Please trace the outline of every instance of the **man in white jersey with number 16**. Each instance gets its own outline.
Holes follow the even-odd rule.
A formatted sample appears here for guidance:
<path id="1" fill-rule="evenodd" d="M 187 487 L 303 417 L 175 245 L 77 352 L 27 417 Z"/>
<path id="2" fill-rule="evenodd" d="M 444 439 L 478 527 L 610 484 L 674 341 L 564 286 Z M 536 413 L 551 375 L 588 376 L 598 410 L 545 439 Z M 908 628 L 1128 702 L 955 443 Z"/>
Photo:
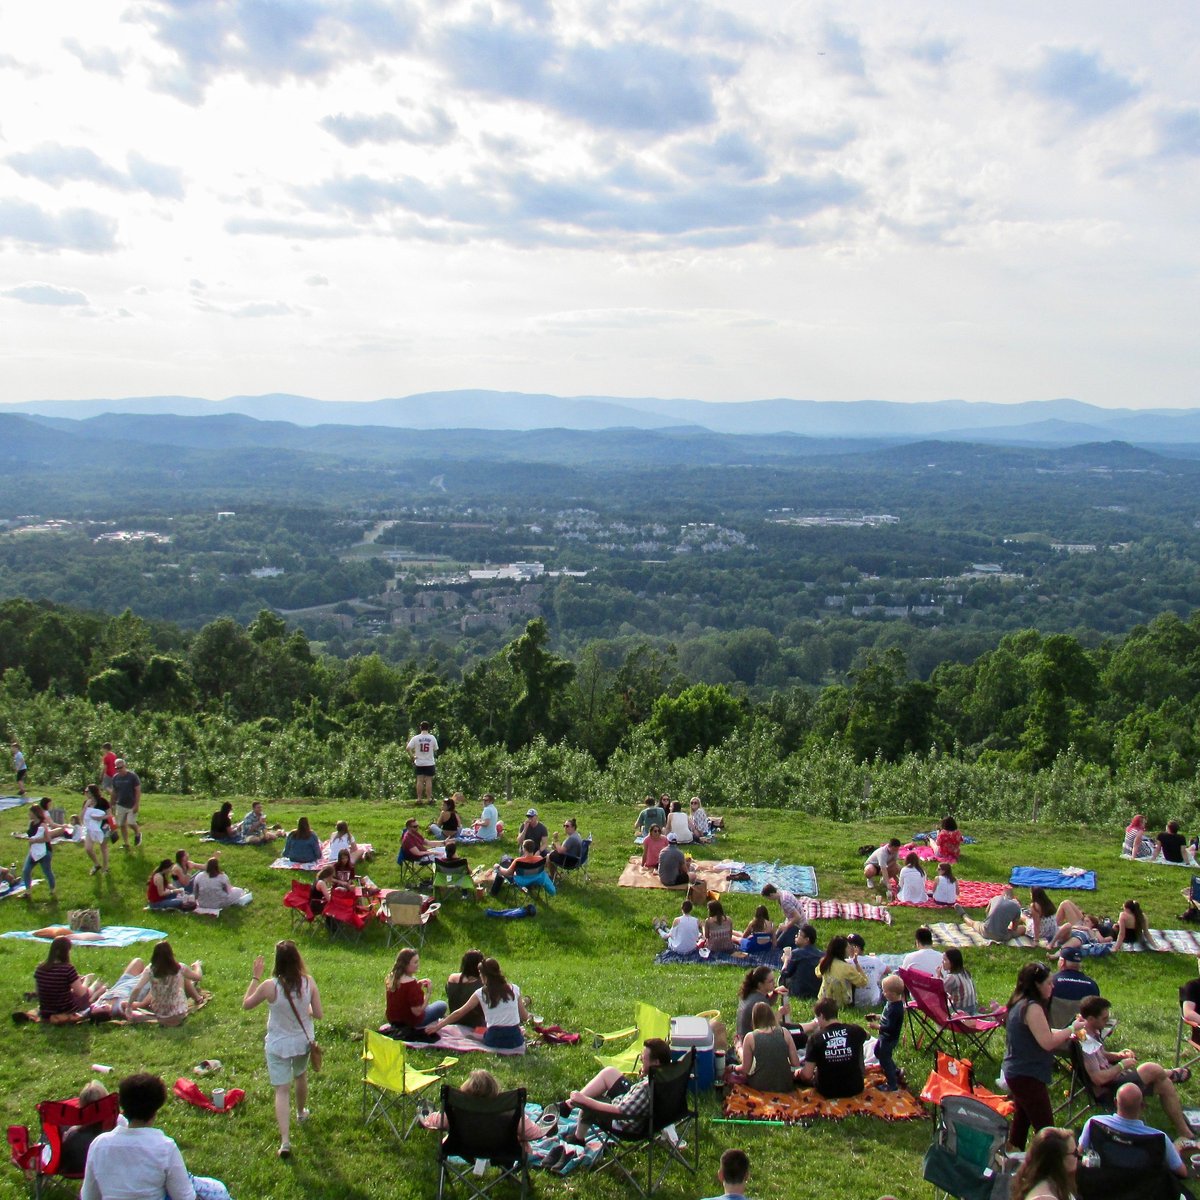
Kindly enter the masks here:
<path id="1" fill-rule="evenodd" d="M 429 722 L 421 722 L 418 732 L 409 739 L 406 748 L 413 759 L 416 775 L 416 800 L 418 804 L 433 800 L 433 779 L 436 772 L 435 761 L 439 743 L 430 731 Z"/>

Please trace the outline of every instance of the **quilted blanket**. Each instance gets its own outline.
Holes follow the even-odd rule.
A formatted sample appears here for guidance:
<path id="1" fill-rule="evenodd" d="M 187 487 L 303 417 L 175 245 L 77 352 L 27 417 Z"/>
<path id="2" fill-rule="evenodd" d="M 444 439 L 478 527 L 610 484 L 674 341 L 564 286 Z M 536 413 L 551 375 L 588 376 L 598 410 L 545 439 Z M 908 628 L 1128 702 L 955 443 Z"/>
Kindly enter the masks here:
<path id="1" fill-rule="evenodd" d="M 725 1090 L 724 1115 L 727 1119 L 788 1123 L 807 1123 L 816 1120 L 840 1120 L 853 1116 L 867 1116 L 889 1121 L 924 1119 L 925 1111 L 919 1100 L 904 1088 L 891 1093 L 878 1090 L 885 1078 L 879 1067 L 868 1067 L 866 1074 L 866 1088 L 859 1096 L 834 1100 L 825 1099 L 815 1088 L 802 1088 L 791 1094 L 761 1092 L 739 1083 L 728 1085 Z"/>

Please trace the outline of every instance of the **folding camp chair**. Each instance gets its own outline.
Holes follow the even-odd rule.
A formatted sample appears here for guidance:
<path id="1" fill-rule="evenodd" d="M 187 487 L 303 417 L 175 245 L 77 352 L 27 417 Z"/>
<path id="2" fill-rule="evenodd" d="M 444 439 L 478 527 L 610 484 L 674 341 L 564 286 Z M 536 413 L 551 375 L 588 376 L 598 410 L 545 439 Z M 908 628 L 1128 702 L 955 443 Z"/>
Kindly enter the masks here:
<path id="1" fill-rule="evenodd" d="M 474 885 L 470 867 L 464 866 L 446 869 L 439 862 L 435 862 L 432 883 L 432 893 L 435 898 L 443 891 L 448 897 L 456 893 L 464 897 L 474 894 Z"/>
<path id="2" fill-rule="evenodd" d="M 436 1076 L 423 1073 L 407 1065 L 404 1043 L 369 1029 L 364 1032 L 363 1058 L 365 1065 L 363 1083 L 363 1127 L 380 1115 L 398 1138 L 405 1141 L 419 1118 L 419 1112 L 414 1102 L 412 1117 L 402 1135 L 392 1115 L 403 1122 L 405 1101 L 438 1081 Z M 373 1093 L 375 1101 L 368 1112 L 368 1099 Z"/>
<path id="3" fill-rule="evenodd" d="M 1134 1134 L 1114 1129 L 1099 1121 L 1092 1120 L 1088 1127 L 1089 1148 L 1099 1156 L 1099 1165 L 1095 1167 L 1080 1166 L 1077 1172 L 1076 1187 L 1081 1200 L 1111 1200 L 1114 1196 L 1124 1200 L 1177 1200 L 1181 1193 L 1181 1182 L 1166 1166 L 1166 1136 L 1160 1133 Z"/>
<path id="4" fill-rule="evenodd" d="M 1183 1009 L 1186 988 L 1181 988 L 1179 992 L 1180 1012 L 1178 1023 L 1174 1067 L 1189 1067 L 1200 1060 L 1200 1028 L 1188 1024 L 1183 1017 Z"/>
<path id="5" fill-rule="evenodd" d="M 289 892 L 284 895 L 282 904 L 291 911 L 291 922 L 293 930 L 302 923 L 311 929 L 314 921 L 314 915 L 310 906 L 311 892 L 311 884 L 297 879 L 292 882 Z"/>
<path id="6" fill-rule="evenodd" d="M 1109 1091 L 1098 1088 L 1087 1071 L 1084 1046 L 1077 1038 L 1072 1037 L 1067 1044 L 1068 1061 L 1070 1069 L 1070 1081 L 1064 1102 L 1055 1109 L 1056 1119 L 1062 1114 L 1062 1124 L 1073 1124 L 1085 1113 L 1091 1110 L 1110 1113 L 1113 1109 L 1113 1097 Z"/>
<path id="7" fill-rule="evenodd" d="M 436 914 L 437 908 L 432 906 L 426 911 L 422 910 L 423 898 L 419 893 L 411 891 L 390 891 L 384 898 L 380 911 L 380 917 L 385 923 L 388 935 L 388 945 L 398 944 L 420 950 L 424 945 L 428 921 Z"/>
<path id="8" fill-rule="evenodd" d="M 593 1170 L 616 1169 L 642 1197 L 651 1196 L 673 1164 L 683 1165 L 692 1175 L 698 1170 L 700 1128 L 694 1090 L 691 1085 L 695 1066 L 695 1050 L 690 1050 L 683 1057 L 667 1065 L 652 1069 L 648 1075 L 649 1099 L 649 1119 L 634 1129 L 620 1129 L 620 1119 L 611 1114 L 589 1113 L 588 1122 L 603 1134 L 603 1151 Z M 645 1187 L 638 1171 L 626 1163 L 645 1154 Z M 655 1175 L 656 1157 L 662 1165 Z"/>
<path id="9" fill-rule="evenodd" d="M 600 1049 L 609 1042 L 636 1036 L 636 1041 L 624 1051 L 607 1057 L 597 1055 L 596 1060 L 602 1066 L 613 1066 L 628 1075 L 638 1072 L 643 1044 L 650 1038 L 670 1039 L 670 1016 L 658 1008 L 639 1001 L 635 1006 L 635 1026 L 605 1034 L 589 1030 L 584 1030 L 593 1038 L 593 1048 Z"/>
<path id="10" fill-rule="evenodd" d="M 34 1196 L 40 1198 L 48 1181 L 55 1179 L 82 1180 L 83 1170 L 67 1172 L 62 1171 L 63 1141 L 67 1130 L 73 1126 L 97 1126 L 97 1132 L 106 1132 L 116 1127 L 119 1109 L 119 1096 L 112 1093 L 90 1104 L 81 1105 L 77 1099 L 41 1102 L 36 1106 L 41 1126 L 41 1141 L 30 1144 L 28 1127 L 12 1125 L 7 1130 L 11 1161 L 32 1180 Z"/>
<path id="11" fill-rule="evenodd" d="M 587 884 L 589 876 L 589 864 L 590 854 L 593 842 L 593 835 L 589 834 L 582 842 L 582 851 L 580 859 L 571 866 L 562 865 L 558 867 L 556 882 L 561 883 L 572 878 L 578 878 Z"/>
<path id="12" fill-rule="evenodd" d="M 446 1133 L 439 1146 L 439 1175 L 437 1197 L 442 1200 L 448 1181 L 464 1184 L 472 1200 L 488 1196 L 496 1185 L 508 1179 L 519 1181 L 522 1200 L 529 1195 L 529 1163 L 520 1135 L 525 1110 L 526 1090 L 520 1087 L 489 1099 L 468 1095 L 443 1083 L 441 1090 L 442 1109 L 446 1124 Z M 479 1162 L 498 1168 L 499 1174 L 485 1182 L 482 1173 L 476 1174 Z"/>
<path id="13" fill-rule="evenodd" d="M 907 1008 L 910 1036 L 914 1049 L 927 1048 L 934 1051 L 946 1040 L 956 1058 L 964 1057 L 963 1046 L 977 1054 L 989 1055 L 988 1043 L 996 1030 L 1002 1027 L 1005 1011 L 985 1016 L 968 1016 L 951 1013 L 943 981 L 924 972 L 902 967 L 898 973 L 909 992 L 910 998 Z"/>
<path id="14" fill-rule="evenodd" d="M 431 885 L 434 874 L 434 866 L 431 858 L 411 858 L 402 850 L 398 852 L 396 861 L 399 867 L 399 876 L 401 885 L 408 888 L 420 889 Z"/>
<path id="15" fill-rule="evenodd" d="M 1008 1197 L 1011 1180 L 1008 1161 L 1004 1157 L 1004 1150 L 1009 1134 L 1009 1122 L 987 1105 L 972 1097 L 948 1095 L 941 1100 L 934 1137 L 924 1156 L 922 1177 L 934 1186 L 935 1197 L 953 1197 L 957 1200 L 1000 1200 Z"/>
<path id="16" fill-rule="evenodd" d="M 368 917 L 368 911 L 360 907 L 353 892 L 342 889 L 335 889 L 321 914 L 324 919 L 326 928 L 332 938 L 346 936 L 356 941 L 360 938 Z"/>

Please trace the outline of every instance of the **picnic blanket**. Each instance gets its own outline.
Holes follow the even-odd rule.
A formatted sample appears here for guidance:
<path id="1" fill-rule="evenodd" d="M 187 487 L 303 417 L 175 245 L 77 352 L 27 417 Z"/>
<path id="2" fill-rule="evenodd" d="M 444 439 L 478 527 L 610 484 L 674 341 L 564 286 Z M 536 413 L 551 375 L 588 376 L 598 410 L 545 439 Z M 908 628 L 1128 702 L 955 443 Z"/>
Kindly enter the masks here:
<path id="1" fill-rule="evenodd" d="M 438 1050 L 452 1053 L 481 1052 L 498 1054 L 508 1056 L 525 1055 L 526 1045 L 515 1048 L 499 1049 L 485 1046 L 482 1041 L 482 1027 L 478 1037 L 473 1037 L 466 1033 L 460 1025 L 444 1026 L 433 1041 L 405 1041 L 406 1048 L 423 1050 Z M 389 1026 L 382 1026 L 380 1032 L 390 1036 Z"/>
<path id="2" fill-rule="evenodd" d="M 963 880 L 958 882 L 958 906 L 965 908 L 985 908 L 992 898 L 1002 893 L 1004 889 L 1004 884 Z M 926 901 L 916 904 L 895 900 L 890 903 L 897 906 L 947 909 L 955 906 L 939 904 L 927 897 Z M 927 893 L 931 893 L 935 882 L 931 879 L 927 884 Z"/>
<path id="3" fill-rule="evenodd" d="M 544 1126 L 546 1133 L 529 1144 L 529 1164 L 531 1168 L 547 1170 L 558 1175 L 566 1175 L 580 1168 L 591 1169 L 599 1159 L 605 1145 L 601 1136 L 588 1137 L 584 1146 L 565 1141 L 566 1136 L 575 1132 L 579 1118 L 579 1110 L 573 1110 L 566 1117 L 556 1113 L 553 1105 L 548 1109 L 529 1101 L 525 1107 L 526 1117 Z"/>
<path id="4" fill-rule="evenodd" d="M 31 803 L 29 797 L 13 796 L 2 796 L 0 799 L 0 811 L 3 811 Z"/>
<path id="5" fill-rule="evenodd" d="M 225 906 L 226 908 L 237 907 L 244 907 L 250 904 L 253 900 L 253 893 L 248 890 L 244 890 L 241 896 L 237 898 L 233 904 Z M 198 907 L 190 911 L 199 915 L 214 916 L 219 917 L 225 908 L 212 908 Z"/>
<path id="6" fill-rule="evenodd" d="M 929 831 L 917 833 L 913 835 L 911 840 L 915 842 L 919 839 L 925 839 L 932 843 L 935 842 L 938 835 L 941 831 L 940 828 Z M 964 835 L 962 839 L 962 844 L 966 845 L 977 844 L 979 840 L 969 835 Z"/>
<path id="7" fill-rule="evenodd" d="M 1009 881 L 1013 886 L 1030 887 L 1040 887 L 1050 890 L 1096 890 L 1096 872 L 1091 870 L 1085 871 L 1081 874 L 1064 874 L 1063 870 L 1028 867 L 1013 867 Z"/>
<path id="8" fill-rule="evenodd" d="M 329 839 L 321 842 L 321 857 L 318 861 L 301 863 L 282 857 L 276 858 L 270 865 L 272 869 L 289 870 L 300 870 L 317 872 L 325 866 L 331 865 L 333 860 L 329 859 Z M 373 846 L 369 843 L 358 843 L 359 850 L 365 852 L 373 852 Z"/>
<path id="9" fill-rule="evenodd" d="M 939 946 L 980 947 L 999 945 L 1020 948 L 1033 948 L 1036 944 L 1031 938 L 1023 936 L 1000 942 L 991 941 L 979 931 L 968 926 L 946 923 L 930 924 L 934 944 Z M 1147 948 L 1139 943 L 1125 942 L 1120 950 L 1131 952 L 1141 952 L 1148 949 L 1161 952 L 1174 952 L 1195 956 L 1200 954 L 1200 937 L 1193 930 L 1149 930 L 1151 946 Z M 1112 944 L 1104 943 L 1098 946 L 1082 948 L 1084 957 L 1095 957 L 1112 952 Z"/>
<path id="10" fill-rule="evenodd" d="M 714 867 L 725 871 L 749 874 L 749 879 L 734 879 L 729 881 L 727 890 L 731 893 L 760 894 L 763 886 L 768 883 L 799 896 L 815 897 L 819 895 L 815 868 L 808 866 L 782 864 L 778 861 L 745 863 L 733 860 L 721 860 Z"/>
<path id="11" fill-rule="evenodd" d="M 23 895 L 26 890 L 23 881 L 18 881 L 11 885 L 0 885 L 0 901 L 19 895 Z M 43 880 L 35 878 L 32 882 L 33 886 L 37 886 Z"/>
<path id="12" fill-rule="evenodd" d="M 876 921 L 888 924 L 892 924 L 892 916 L 888 908 L 854 901 L 844 901 L 822 900 L 805 897 L 799 897 L 797 901 L 807 922 L 822 920 L 855 920 Z"/>
<path id="13" fill-rule="evenodd" d="M 166 939 L 168 935 L 163 931 L 140 927 L 116 926 L 103 926 L 99 934 L 75 932 L 64 926 L 49 927 L 36 931 L 11 931 L 0 935 L 7 939 L 28 940 L 48 943 L 58 936 L 68 936 L 74 944 L 104 948 L 125 947 L 144 941 L 156 941 Z"/>
<path id="14" fill-rule="evenodd" d="M 655 963 L 661 965 L 716 965 L 735 966 L 745 970 L 758 966 L 768 966 L 776 970 L 780 970 L 782 963 L 782 951 L 777 948 L 768 947 L 760 950 L 745 952 L 736 950 L 725 952 L 715 952 L 706 957 L 702 957 L 698 950 L 685 955 L 665 948 L 654 958 Z"/>
<path id="15" fill-rule="evenodd" d="M 1187 867 L 1193 870 L 1200 869 L 1196 862 L 1174 862 L 1163 858 L 1161 854 L 1148 857 L 1144 856 L 1134 856 L 1123 852 L 1120 856 L 1124 860 L 1139 862 L 1151 865 L 1174 867 Z"/>
<path id="16" fill-rule="evenodd" d="M 866 1073 L 866 1088 L 859 1096 L 834 1100 L 826 1099 L 814 1088 L 804 1088 L 790 1094 L 757 1091 L 741 1083 L 730 1083 L 725 1088 L 724 1119 L 779 1122 L 788 1124 L 807 1123 L 816 1120 L 840 1120 L 853 1116 L 865 1116 L 890 1121 L 924 1119 L 925 1111 L 919 1100 L 904 1088 L 891 1093 L 878 1090 L 885 1081 L 881 1068 L 868 1066 Z"/>
<path id="17" fill-rule="evenodd" d="M 657 870 L 651 870 L 641 867 L 641 856 L 631 856 L 618 881 L 618 886 L 637 888 L 684 891 L 687 885 L 679 885 L 670 889 L 664 889 L 664 885 L 660 882 Z M 718 893 L 729 891 L 728 872 L 717 869 L 716 862 L 694 862 L 692 868 L 694 874 L 707 885 L 709 891 Z"/>

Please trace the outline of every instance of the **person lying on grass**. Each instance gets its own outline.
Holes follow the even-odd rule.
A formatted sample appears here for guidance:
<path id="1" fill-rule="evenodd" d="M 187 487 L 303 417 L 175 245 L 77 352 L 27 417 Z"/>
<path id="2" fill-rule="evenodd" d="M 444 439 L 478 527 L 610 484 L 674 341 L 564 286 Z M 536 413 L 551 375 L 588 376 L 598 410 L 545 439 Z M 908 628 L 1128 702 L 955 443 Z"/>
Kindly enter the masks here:
<path id="1" fill-rule="evenodd" d="M 1103 997 L 1091 996 L 1080 1004 L 1080 1013 L 1084 1023 L 1084 1058 L 1089 1077 L 1099 1096 L 1109 1098 L 1125 1083 L 1135 1083 L 1144 1095 L 1152 1094 L 1158 1097 L 1164 1112 L 1181 1137 L 1191 1140 L 1196 1135 L 1184 1116 L 1176 1085 L 1187 1081 L 1191 1074 L 1186 1066 L 1169 1071 L 1156 1062 L 1138 1063 L 1132 1049 L 1111 1052 L 1104 1047 L 1102 1037 L 1109 1018 L 1111 1003 Z"/>

